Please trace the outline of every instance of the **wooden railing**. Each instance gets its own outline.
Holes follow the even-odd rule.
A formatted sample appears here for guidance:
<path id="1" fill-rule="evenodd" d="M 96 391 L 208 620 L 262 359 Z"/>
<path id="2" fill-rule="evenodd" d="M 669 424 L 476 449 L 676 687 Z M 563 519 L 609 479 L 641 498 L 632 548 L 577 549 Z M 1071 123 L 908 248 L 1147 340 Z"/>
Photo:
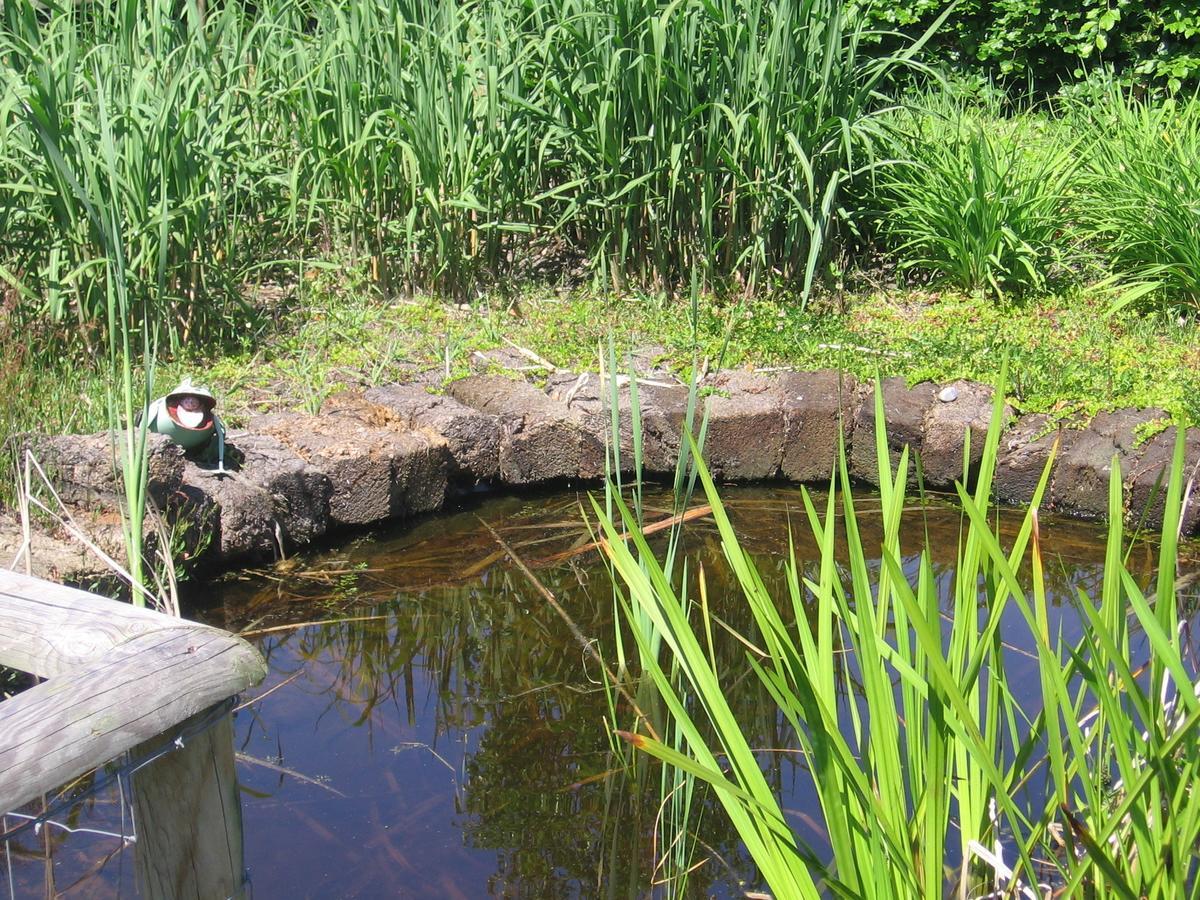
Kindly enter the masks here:
<path id="1" fill-rule="evenodd" d="M 265 677 L 265 664 L 255 648 L 227 632 L 15 573 L 0 570 L 0 664 L 47 679 L 0 704 L 0 812 L 15 809 L 129 752 L 136 758 L 153 759 L 133 775 L 139 888 L 147 897 L 233 897 L 243 895 L 244 871 L 240 809 L 234 770 L 231 716 L 222 704 Z"/>

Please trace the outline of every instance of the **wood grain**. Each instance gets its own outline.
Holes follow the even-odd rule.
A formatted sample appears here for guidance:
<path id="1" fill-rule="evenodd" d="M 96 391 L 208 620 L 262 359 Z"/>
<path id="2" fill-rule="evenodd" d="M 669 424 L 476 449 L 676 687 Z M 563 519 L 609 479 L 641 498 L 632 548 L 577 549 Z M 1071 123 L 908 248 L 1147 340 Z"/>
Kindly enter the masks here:
<path id="1" fill-rule="evenodd" d="M 0 665 L 49 678 L 87 663 L 134 635 L 162 628 L 165 623 L 179 623 L 161 614 L 18 573 L 0 570 Z"/>
<path id="2" fill-rule="evenodd" d="M 93 769 L 262 680 L 267 670 L 261 655 L 245 641 L 226 632 L 5 571 L 0 574 L 0 664 L 32 672 L 50 679 L 0 704 L 0 811 L 14 808 Z"/>

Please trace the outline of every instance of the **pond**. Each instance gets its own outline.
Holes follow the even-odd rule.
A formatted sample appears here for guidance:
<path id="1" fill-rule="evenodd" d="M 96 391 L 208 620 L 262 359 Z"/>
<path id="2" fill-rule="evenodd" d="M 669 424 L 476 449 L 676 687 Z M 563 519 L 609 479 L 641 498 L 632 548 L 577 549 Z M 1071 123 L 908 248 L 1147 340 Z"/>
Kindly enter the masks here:
<path id="1" fill-rule="evenodd" d="M 610 704 L 602 670 L 575 634 L 576 627 L 608 661 L 614 658 L 612 582 L 580 514 L 585 494 L 479 498 L 452 512 L 392 531 L 360 536 L 327 551 L 195 589 L 193 616 L 249 636 L 269 662 L 270 674 L 234 719 L 247 857 L 255 898 L 424 896 L 453 897 L 645 896 L 663 876 L 654 828 L 661 806 L 658 768 L 642 759 L 631 768 L 609 736 Z M 50 863 L 40 837 L 27 836 L 9 859 L 17 897 L 25 886 L 38 893 L 48 877 L 68 896 L 134 895 L 132 863 L 109 836 L 50 830 Z M 738 487 L 724 493 L 734 524 L 781 603 L 789 521 L 795 530 L 800 563 L 816 556 L 797 487 Z M 797 831 L 818 848 L 823 844 L 797 744 L 753 678 L 733 678 L 730 694 Z M 1046 518 L 1042 523 L 1053 601 L 1052 631 L 1076 634 L 1075 592 L 1099 590 L 1104 533 L 1094 525 Z M 700 789 L 695 804 L 702 810 L 690 894 L 733 897 L 758 887 L 754 870 L 711 794 Z M 709 518 L 688 522 L 683 543 L 691 572 L 703 560 L 713 611 L 734 630 L 749 630 Z M 951 505 L 933 498 L 908 521 L 928 531 L 939 580 L 952 579 L 961 520 Z M 120 802 L 111 790 L 93 797 L 72 812 L 71 826 L 119 831 Z M 493 526 L 560 603 L 570 625 L 502 554 L 484 522 Z M 1128 565 L 1143 585 L 1151 581 L 1156 548 L 1146 542 L 1135 544 Z M 866 546 L 878 545 L 877 499 L 864 493 L 859 503 Z M 670 496 L 655 491 L 646 495 L 648 522 L 670 516 Z M 1029 659 L 1027 678 L 1010 669 L 1010 683 L 1038 692 L 1035 662 Z M 732 668 L 745 653 L 740 644 L 726 639 L 718 650 Z M 1021 518 L 1016 510 L 1000 512 L 1001 533 L 1012 536 Z"/>

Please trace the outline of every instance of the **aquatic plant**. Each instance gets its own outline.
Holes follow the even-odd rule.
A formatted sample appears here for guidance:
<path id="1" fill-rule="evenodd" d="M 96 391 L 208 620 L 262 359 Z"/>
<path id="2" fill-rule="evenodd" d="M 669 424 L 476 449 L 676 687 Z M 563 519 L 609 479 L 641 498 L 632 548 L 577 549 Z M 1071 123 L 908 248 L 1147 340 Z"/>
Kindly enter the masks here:
<path id="1" fill-rule="evenodd" d="M 793 732 L 811 775 L 830 859 L 800 840 L 763 775 L 763 759 L 726 701 L 727 679 L 712 651 L 713 622 L 706 603 L 694 604 L 677 591 L 618 499 L 631 541 L 617 540 L 617 525 L 596 511 L 628 619 L 650 618 L 662 639 L 661 656 L 639 638 L 640 661 L 687 742 L 681 751 L 641 732 L 622 734 L 634 746 L 713 786 L 769 888 L 779 897 L 937 897 L 954 884 L 960 896 L 980 896 L 994 889 L 1034 898 L 1047 888 L 1074 896 L 1172 897 L 1195 896 L 1200 813 L 1200 756 L 1194 751 L 1200 712 L 1192 670 L 1184 663 L 1175 594 L 1175 567 L 1183 465 L 1183 438 L 1176 443 L 1154 591 L 1148 595 L 1125 568 L 1120 466 L 1114 459 L 1105 572 L 1099 597 L 1079 596 L 1083 635 L 1074 645 L 1051 633 L 1037 509 L 1048 481 L 1049 464 L 1016 537 L 1006 549 L 987 514 L 1000 430 L 990 430 L 972 490 L 957 486 L 963 522 L 948 610 L 942 608 L 929 545 L 921 545 L 917 565 L 904 565 L 901 546 L 914 541 L 904 519 L 909 453 L 893 469 L 882 428 L 875 434 L 884 524 L 878 568 L 863 544 L 843 452 L 823 514 L 805 493 L 807 527 L 820 548 L 820 563 L 802 571 L 793 554 L 787 567 L 788 596 L 770 597 L 750 555 L 742 549 L 703 461 L 695 463 L 754 628 L 741 636 L 749 663 Z M 1023 663 L 1009 641 L 1018 626 L 1035 651 L 1040 707 L 1022 705 L 1014 690 Z M 992 422 L 1001 420 L 1000 390 Z"/>

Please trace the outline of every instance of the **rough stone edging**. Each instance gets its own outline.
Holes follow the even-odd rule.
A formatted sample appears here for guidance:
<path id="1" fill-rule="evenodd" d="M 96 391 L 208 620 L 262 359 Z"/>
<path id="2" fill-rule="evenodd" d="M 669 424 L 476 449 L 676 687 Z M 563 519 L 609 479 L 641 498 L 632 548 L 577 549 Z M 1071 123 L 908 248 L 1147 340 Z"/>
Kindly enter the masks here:
<path id="1" fill-rule="evenodd" d="M 312 544 L 327 533 L 439 510 L 456 491 L 599 479 L 604 475 L 605 438 L 611 429 L 611 414 L 605 407 L 609 389 L 595 374 L 555 373 L 545 388 L 495 375 L 477 375 L 447 384 L 440 395 L 419 384 L 384 386 L 331 398 L 316 417 L 293 412 L 260 417 L 228 436 L 238 470 L 227 477 L 184 458 L 180 449 L 155 435 L 151 446 L 150 495 L 182 528 L 184 546 L 220 568 L 272 558 Z M 827 481 L 843 436 L 852 477 L 875 484 L 874 387 L 832 370 L 809 372 L 720 372 L 704 380 L 709 421 L 704 453 L 715 476 L 726 481 L 779 479 L 819 483 Z M 1055 441 L 1060 444 L 1045 506 L 1078 517 L 1103 518 L 1107 513 L 1109 468 L 1116 453 L 1124 476 L 1127 515 L 1153 528 L 1162 522 L 1162 492 L 1154 487 L 1170 462 L 1176 430 L 1173 426 L 1140 443 L 1139 430 L 1165 418 L 1161 410 L 1124 409 L 1098 415 L 1088 423 L 1054 423 L 1042 415 L 1016 416 L 1008 407 L 995 478 L 995 496 L 1011 504 L 1028 502 Z M 896 377 L 881 384 L 893 463 L 905 444 L 917 453 L 927 486 L 945 490 L 961 475 L 966 434 L 970 433 L 970 464 L 978 464 L 993 407 L 991 387 L 967 381 L 909 386 Z M 117 491 L 105 434 L 33 438 L 30 443 L 60 485 L 63 499 L 76 508 L 114 507 Z M 646 474 L 665 478 L 673 474 L 689 394 L 686 386 L 655 372 L 638 382 Z M 618 385 L 623 469 L 633 466 L 631 396 L 627 379 Z M 1186 436 L 1190 469 L 1200 464 L 1200 430 L 1189 429 Z M 1200 503 L 1191 503 L 1185 513 L 1184 533 L 1200 530 Z"/>

